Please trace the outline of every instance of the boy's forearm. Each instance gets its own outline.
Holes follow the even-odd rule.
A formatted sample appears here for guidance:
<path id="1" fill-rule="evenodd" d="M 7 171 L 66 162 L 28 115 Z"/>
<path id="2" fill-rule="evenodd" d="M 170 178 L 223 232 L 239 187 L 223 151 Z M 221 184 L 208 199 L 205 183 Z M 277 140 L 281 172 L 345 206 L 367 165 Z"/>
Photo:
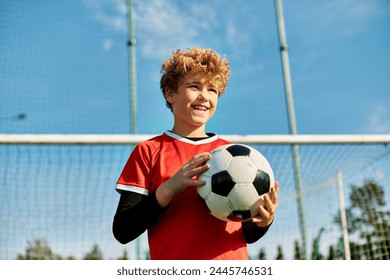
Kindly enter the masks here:
<path id="1" fill-rule="evenodd" d="M 170 181 L 167 181 L 161 185 L 155 192 L 155 196 L 156 200 L 161 207 L 163 208 L 167 207 L 172 200 L 174 196 L 174 195 L 170 190 L 170 188 L 168 182 Z"/>
<path id="2" fill-rule="evenodd" d="M 248 222 L 243 222 L 242 225 L 244 236 L 247 243 L 250 244 L 254 243 L 264 236 L 266 234 L 272 223 L 269 225 L 265 227 L 259 227 L 254 223 L 251 221 L 246 221 Z"/>
<path id="3" fill-rule="evenodd" d="M 126 201 L 126 199 L 121 199 L 116 213 L 114 217 L 113 224 L 113 228 L 112 228 L 114 236 L 120 243 L 125 244 L 135 239 L 149 228 L 164 211 L 166 208 L 160 206 L 160 205 L 157 201 L 155 192 L 153 192 L 148 196 L 144 196 L 139 202 L 134 205 L 129 205 Z"/>

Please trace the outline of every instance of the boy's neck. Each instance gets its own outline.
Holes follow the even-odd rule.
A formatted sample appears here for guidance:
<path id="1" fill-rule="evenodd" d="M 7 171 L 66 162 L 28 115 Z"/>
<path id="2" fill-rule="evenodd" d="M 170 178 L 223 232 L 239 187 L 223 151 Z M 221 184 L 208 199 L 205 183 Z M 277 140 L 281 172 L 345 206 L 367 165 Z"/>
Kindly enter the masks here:
<path id="1" fill-rule="evenodd" d="M 202 137 L 206 137 L 208 136 L 205 131 L 205 129 L 203 126 L 198 128 L 186 129 L 180 129 L 174 126 L 171 131 L 173 133 L 180 136 L 185 137 L 195 138 Z"/>

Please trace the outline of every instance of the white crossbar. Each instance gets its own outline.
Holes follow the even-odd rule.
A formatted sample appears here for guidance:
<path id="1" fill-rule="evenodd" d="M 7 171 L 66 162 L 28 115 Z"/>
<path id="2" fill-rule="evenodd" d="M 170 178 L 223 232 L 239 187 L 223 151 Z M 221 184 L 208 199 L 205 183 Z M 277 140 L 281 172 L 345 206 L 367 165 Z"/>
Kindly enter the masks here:
<path id="1" fill-rule="evenodd" d="M 218 135 L 222 138 L 234 143 L 251 144 L 382 144 L 390 143 L 390 134 L 366 134 L 362 135 Z M 125 134 L 0 134 L 0 144 L 89 144 L 135 144 L 156 136 L 148 134 L 131 135 Z"/>

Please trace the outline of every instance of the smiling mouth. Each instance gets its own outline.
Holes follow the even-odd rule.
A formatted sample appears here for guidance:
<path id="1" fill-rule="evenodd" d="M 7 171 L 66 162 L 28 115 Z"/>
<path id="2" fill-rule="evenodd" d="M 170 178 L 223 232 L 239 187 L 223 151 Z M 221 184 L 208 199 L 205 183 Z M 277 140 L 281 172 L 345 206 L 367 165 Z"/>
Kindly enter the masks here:
<path id="1" fill-rule="evenodd" d="M 205 106 L 201 105 L 192 105 L 192 109 L 193 108 L 196 110 L 200 110 L 205 112 L 209 110 L 209 108 Z"/>

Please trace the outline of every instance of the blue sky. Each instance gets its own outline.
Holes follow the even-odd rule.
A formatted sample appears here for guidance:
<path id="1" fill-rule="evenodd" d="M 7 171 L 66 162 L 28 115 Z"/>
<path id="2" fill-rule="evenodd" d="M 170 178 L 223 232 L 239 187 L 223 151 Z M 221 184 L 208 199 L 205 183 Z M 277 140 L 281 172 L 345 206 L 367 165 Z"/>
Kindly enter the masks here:
<path id="1" fill-rule="evenodd" d="M 26 1 L 0 1 L 0 133 L 130 133 L 127 31 L 127 9 L 125 0 L 79 0 L 57 1 L 46 0 Z M 163 60 L 175 49 L 196 46 L 213 48 L 230 61 L 232 75 L 226 92 L 220 99 L 217 112 L 208 125 L 208 130 L 221 134 L 289 134 L 274 4 L 271 0 L 246 0 L 226 1 L 133 0 L 137 59 L 137 134 L 158 134 L 172 127 L 172 117 L 159 90 L 160 68 Z M 388 50 L 390 43 L 390 3 L 386 0 L 284 0 L 283 3 L 298 132 L 302 134 L 390 134 L 390 56 Z M 7 172 L 1 179 L 16 188 L 15 193 L 0 188 L 0 196 L 33 206 L 37 204 L 55 221 L 59 215 L 70 232 L 76 232 L 76 237 L 64 232 L 70 253 L 77 247 L 85 253 L 91 244 L 76 239 L 86 233 L 93 236 L 97 227 L 106 240 L 105 249 L 115 247 L 111 257 L 117 257 L 123 248 L 114 244 L 110 230 L 110 221 L 119 196 L 114 190 L 115 181 L 129 152 L 126 148 L 107 150 L 96 146 L 97 154 L 77 147 L 66 150 L 38 146 L 30 150 L 25 147 L 6 147 L 0 151 L 6 160 L 0 164 Z M 304 182 L 310 186 L 322 184 L 334 175 L 334 170 L 340 162 L 354 172 L 356 161 L 360 168 L 366 164 L 353 147 L 330 151 L 323 147 L 302 156 L 304 164 Z M 290 162 L 285 160 L 289 153 L 288 149 L 275 150 L 271 147 L 264 152 L 271 159 L 278 177 L 282 181 L 281 197 L 284 202 L 294 194 Z M 14 212 L 2 217 L 5 222 L 4 232 L 12 232 L 8 244 L 17 244 L 6 257 L 12 256 L 25 247 L 26 230 L 16 233 Z M 297 233 L 296 218 L 280 219 L 285 225 L 282 230 L 266 237 L 264 244 L 268 242 L 275 250 L 277 241 Z M 55 202 L 47 206 L 45 195 L 49 190 L 52 197 L 67 197 L 62 209 L 77 210 L 70 215 L 64 210 L 60 213 L 55 213 Z M 28 227 L 38 223 L 50 227 L 49 220 L 40 214 L 35 217 L 25 216 Z M 387 152 L 382 146 L 363 150 L 375 159 Z M 336 195 L 328 192 L 325 196 L 316 192 L 316 196 L 330 198 L 320 206 L 328 209 Z M 39 189 L 31 194 L 32 199 L 24 203 L 22 190 L 31 191 L 29 183 Z M 64 194 L 67 187 L 77 193 L 78 184 L 84 185 L 82 197 Z M 388 156 L 383 165 L 367 173 L 388 173 Z M 295 216 L 295 204 L 281 211 L 281 215 Z M 79 211 L 86 211 L 85 219 L 96 219 L 84 224 L 77 220 Z M 26 113 L 27 119 L 17 121 L 12 118 L 19 113 Z M 10 211 L 19 205 L 1 204 L 5 211 Z M 57 176 L 64 179 L 58 189 L 51 188 L 57 181 Z M 24 168 L 28 176 L 19 178 L 15 174 Z M 54 232 L 51 243 L 55 248 L 58 233 Z M 311 223 L 323 223 L 312 213 Z M 101 158 L 103 165 L 87 165 Z M 96 203 L 103 204 L 96 218 Z M 359 181 L 366 174 L 358 174 L 354 180 Z M 106 218 L 102 227 L 100 222 L 104 214 Z M 70 164 L 61 169 L 64 160 Z M 92 192 L 94 187 L 101 189 L 96 193 Z"/>
<path id="2" fill-rule="evenodd" d="M 0 53 L 1 59 L 0 91 L 1 130 L 6 133 L 128 133 L 130 129 L 129 103 L 126 0 L 87 0 L 55 1 L 41 0 L 26 4 L 22 1 L 2 2 L 1 9 Z M 137 133 L 158 134 L 172 126 L 171 113 L 165 107 L 159 88 L 160 68 L 162 62 L 174 49 L 198 46 L 213 48 L 229 59 L 232 70 L 231 80 L 225 95 L 221 98 L 217 115 L 210 123 L 209 130 L 222 134 L 237 133 L 263 134 L 288 133 L 287 119 L 274 7 L 273 1 L 243 0 L 228 4 L 224 1 L 196 1 L 150 0 L 146 1 L 134 1 L 134 27 L 137 44 Z M 389 3 L 383 0 L 303 1 L 283 1 L 298 131 L 304 134 L 359 133 L 389 133 L 390 103 L 390 58 L 387 47 L 390 43 Z M 22 122 L 6 121 L 17 113 L 25 113 L 28 117 Z"/>

